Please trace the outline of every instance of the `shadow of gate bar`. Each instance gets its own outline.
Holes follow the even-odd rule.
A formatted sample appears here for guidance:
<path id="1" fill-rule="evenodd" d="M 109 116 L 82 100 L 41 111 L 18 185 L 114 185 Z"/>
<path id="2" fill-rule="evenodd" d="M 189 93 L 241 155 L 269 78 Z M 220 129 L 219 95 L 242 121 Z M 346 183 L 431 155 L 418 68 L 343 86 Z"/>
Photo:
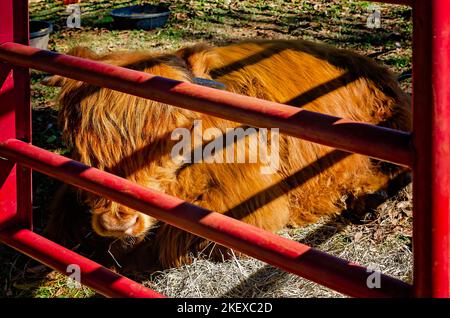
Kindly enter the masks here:
<path id="1" fill-rule="evenodd" d="M 32 232 L 31 186 L 31 168 L 86 190 L 109 198 L 175 226 L 242 252 L 293 273 L 351 296 L 364 297 L 449 297 L 449 263 L 450 111 L 450 3 L 445 0 L 403 0 L 383 1 L 388 3 L 413 5 L 414 21 L 413 134 L 320 114 L 284 105 L 155 76 L 132 70 L 28 47 L 28 1 L 2 0 L 0 6 L 0 240 L 16 249 L 65 274 L 68 264 L 80 265 L 82 283 L 108 297 L 164 297 L 159 294 L 133 281 L 112 272 L 98 264 Z M 381 288 L 370 289 L 365 282 L 371 273 L 361 266 L 332 256 L 297 242 L 286 239 L 218 213 L 204 209 L 181 200 L 138 185 L 121 178 L 31 145 L 31 130 L 29 68 L 45 71 L 150 99 L 254 126 L 277 127 L 284 133 L 339 149 L 362 154 L 413 168 L 414 208 L 413 250 L 414 254 L 414 284 L 410 285 L 386 275 L 381 275 Z"/>

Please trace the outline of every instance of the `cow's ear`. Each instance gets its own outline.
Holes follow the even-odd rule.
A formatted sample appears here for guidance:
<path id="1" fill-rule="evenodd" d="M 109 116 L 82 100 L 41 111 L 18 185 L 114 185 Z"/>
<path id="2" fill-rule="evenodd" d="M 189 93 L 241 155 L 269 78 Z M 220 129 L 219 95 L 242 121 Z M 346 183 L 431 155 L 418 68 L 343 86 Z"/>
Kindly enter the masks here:
<path id="1" fill-rule="evenodd" d="M 85 47 L 77 46 L 69 50 L 66 54 L 69 55 L 77 57 L 85 58 L 89 59 L 94 60 L 98 59 L 98 55 L 93 51 L 90 49 Z M 54 75 L 52 76 L 48 76 L 43 79 L 40 83 L 46 86 L 57 87 L 61 87 L 64 85 L 64 81 L 68 79 L 58 75 Z"/>
<path id="2" fill-rule="evenodd" d="M 44 79 L 40 81 L 40 84 L 47 86 L 54 87 L 62 87 L 66 78 L 63 77 L 58 75 L 54 75 L 52 76 L 48 76 L 44 78 Z"/>
<path id="3" fill-rule="evenodd" d="M 183 59 L 195 77 L 211 79 L 211 76 L 209 75 L 210 71 L 220 64 L 219 57 L 215 52 L 212 47 L 204 44 L 198 45 L 178 50 L 175 54 Z"/>
<path id="4" fill-rule="evenodd" d="M 87 47 L 77 46 L 72 48 L 65 54 L 69 55 L 84 58 L 96 60 L 94 59 L 98 59 L 98 55 L 93 51 Z"/>

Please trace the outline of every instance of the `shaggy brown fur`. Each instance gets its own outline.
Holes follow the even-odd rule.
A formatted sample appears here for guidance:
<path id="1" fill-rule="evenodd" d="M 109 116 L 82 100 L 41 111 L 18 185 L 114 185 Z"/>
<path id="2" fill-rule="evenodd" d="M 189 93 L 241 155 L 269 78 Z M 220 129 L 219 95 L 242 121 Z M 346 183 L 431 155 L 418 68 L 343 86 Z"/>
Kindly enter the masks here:
<path id="1" fill-rule="evenodd" d="M 384 188 L 395 173 L 382 171 L 381 165 L 362 155 L 349 154 L 289 136 L 280 135 L 280 170 L 274 174 L 261 174 L 261 164 L 216 164 L 198 163 L 189 165 L 175 164 L 170 157 L 172 147 L 178 142 L 171 139 L 171 132 L 178 127 L 192 128 L 194 119 L 202 120 L 203 128 L 216 127 L 225 132 L 226 127 L 236 127 L 240 124 L 71 80 L 54 77 L 49 84 L 62 84 L 60 117 L 64 138 L 73 149 L 73 158 L 85 163 L 214 211 L 225 214 L 270 231 L 276 231 L 289 224 L 302 225 L 315 221 L 318 217 L 338 213 L 346 206 L 343 197 L 358 197 Z M 198 46 L 187 48 L 168 54 L 158 54 L 143 52 L 125 52 L 97 55 L 87 49 L 77 48 L 71 54 L 183 81 L 192 81 L 193 77 L 203 77 L 224 83 L 229 91 L 296 106 L 309 110 L 408 131 L 410 127 L 409 101 L 390 72 L 369 59 L 351 52 L 304 41 L 281 41 L 250 41 L 220 47 Z M 83 200 L 92 210 L 92 225 L 95 231 L 102 236 L 122 238 L 135 237 L 134 256 L 138 263 L 149 263 L 144 258 L 157 257 L 163 267 L 178 266 L 189 261 L 190 254 L 206 249 L 209 243 L 205 240 L 156 220 L 112 201 L 92 195 L 83 194 Z M 61 222 L 64 208 L 54 213 L 48 232 L 55 237 L 55 229 L 67 228 L 72 222 Z M 209 245 L 209 252 L 214 255 L 223 252 Z"/>

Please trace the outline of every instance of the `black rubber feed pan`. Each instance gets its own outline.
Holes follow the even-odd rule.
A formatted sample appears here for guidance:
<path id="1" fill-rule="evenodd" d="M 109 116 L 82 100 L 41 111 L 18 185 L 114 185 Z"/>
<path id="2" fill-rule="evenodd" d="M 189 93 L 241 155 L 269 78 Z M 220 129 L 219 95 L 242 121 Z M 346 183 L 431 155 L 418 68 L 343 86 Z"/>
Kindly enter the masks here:
<path id="1" fill-rule="evenodd" d="M 49 37 L 50 34 L 53 30 L 53 26 L 50 22 L 33 20 L 29 22 L 30 34 L 30 45 L 31 47 L 35 47 L 41 49 L 47 49 L 48 45 Z"/>
<path id="2" fill-rule="evenodd" d="M 148 30 L 161 27 L 167 22 L 170 12 L 169 8 L 161 5 L 144 4 L 142 5 L 138 5 L 120 8 L 112 10 L 110 14 L 114 20 L 114 24 L 117 28 L 124 29 L 141 29 Z"/>

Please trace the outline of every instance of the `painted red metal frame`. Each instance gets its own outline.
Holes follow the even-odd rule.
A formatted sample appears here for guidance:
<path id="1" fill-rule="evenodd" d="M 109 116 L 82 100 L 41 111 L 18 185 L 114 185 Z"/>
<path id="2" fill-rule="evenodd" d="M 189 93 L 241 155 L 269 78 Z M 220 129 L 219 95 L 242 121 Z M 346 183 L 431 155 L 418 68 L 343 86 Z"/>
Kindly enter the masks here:
<path id="1" fill-rule="evenodd" d="M 367 297 L 381 297 L 386 296 L 393 297 L 406 296 L 410 294 L 410 286 L 398 280 L 382 275 L 381 282 L 381 288 L 369 289 L 366 284 L 367 278 L 372 273 L 365 268 L 348 261 L 342 260 L 297 242 L 282 237 L 218 213 L 207 210 L 179 199 L 151 189 L 143 187 L 124 179 L 17 140 L 11 139 L 0 143 L 0 155 L 12 161 L 17 162 L 65 182 L 108 198 L 182 229 L 214 241 L 220 244 L 240 251 L 276 266 L 352 296 Z"/>
<path id="2" fill-rule="evenodd" d="M 352 121 L 309 111 L 296 107 L 267 101 L 255 98 L 236 94 L 186 82 L 182 82 L 145 73 L 99 62 L 37 49 L 14 43 L 5 43 L 0 45 L 0 59 L 12 64 L 44 71 L 83 81 L 97 86 L 109 88 L 142 97 L 250 125 L 269 128 L 273 127 L 279 128 L 280 132 L 343 150 L 361 153 L 376 158 L 408 166 L 412 166 L 412 152 L 410 146 L 411 137 L 409 133 L 359 122 Z"/>
<path id="3" fill-rule="evenodd" d="M 58 54 L 32 49 L 20 44 L 26 44 L 27 1 L 0 1 L 0 59 L 10 64 L 0 63 L 0 156 L 7 160 L 0 160 L 0 240 L 64 273 L 67 265 L 73 263 L 80 264 L 85 284 L 108 296 L 156 297 L 160 295 L 120 276 L 36 234 L 31 231 L 31 214 L 30 167 L 89 191 L 102 195 L 198 235 L 212 240 L 324 285 L 352 296 L 370 297 L 449 296 L 449 258 L 450 120 L 450 51 L 450 3 L 444 0 L 384 1 L 389 3 L 412 4 L 414 9 L 414 131 L 413 135 L 393 130 L 301 110 L 296 108 L 166 79 L 148 74 Z M 140 186 L 118 177 L 49 152 L 31 145 L 28 67 L 40 69 L 128 93 L 256 126 L 279 127 L 282 132 L 326 145 L 413 167 L 414 178 L 414 244 L 415 268 L 413 287 L 383 274 L 381 289 L 369 289 L 365 282 L 370 273 L 364 268 L 225 216 Z"/>
<path id="4" fill-rule="evenodd" d="M 449 297 L 449 269 L 450 189 L 450 1 L 446 0 L 415 1 L 413 17 L 414 28 L 413 67 L 413 106 L 414 148 L 416 152 L 413 171 L 414 223 L 414 257 L 415 261 L 414 276 L 415 295 L 419 297 Z"/>
<path id="5" fill-rule="evenodd" d="M 28 68 L 23 68 L 0 63 L 0 140 L 7 138 L 16 138 L 31 143 L 31 118 L 29 72 Z M 8 220 L 13 219 L 25 227 L 31 229 L 32 225 L 31 204 L 31 170 L 0 159 L 0 227 Z M 0 43 L 7 41 L 13 41 L 19 43 L 28 44 L 28 23 L 23 23 L 28 21 L 28 7 L 26 1 L 1 1 L 0 6 L 1 17 L 0 22 Z"/>
<path id="6" fill-rule="evenodd" d="M 92 261 L 45 238 L 27 229 L 15 226 L 11 226 L 0 232 L 0 240 L 27 255 L 58 271 L 66 274 L 68 264 L 76 264 L 80 269 L 80 273 L 81 283 L 91 287 L 91 288 L 104 295 L 111 297 L 155 298 L 160 298 L 164 296 L 147 288 L 142 285 L 115 273 Z"/>

